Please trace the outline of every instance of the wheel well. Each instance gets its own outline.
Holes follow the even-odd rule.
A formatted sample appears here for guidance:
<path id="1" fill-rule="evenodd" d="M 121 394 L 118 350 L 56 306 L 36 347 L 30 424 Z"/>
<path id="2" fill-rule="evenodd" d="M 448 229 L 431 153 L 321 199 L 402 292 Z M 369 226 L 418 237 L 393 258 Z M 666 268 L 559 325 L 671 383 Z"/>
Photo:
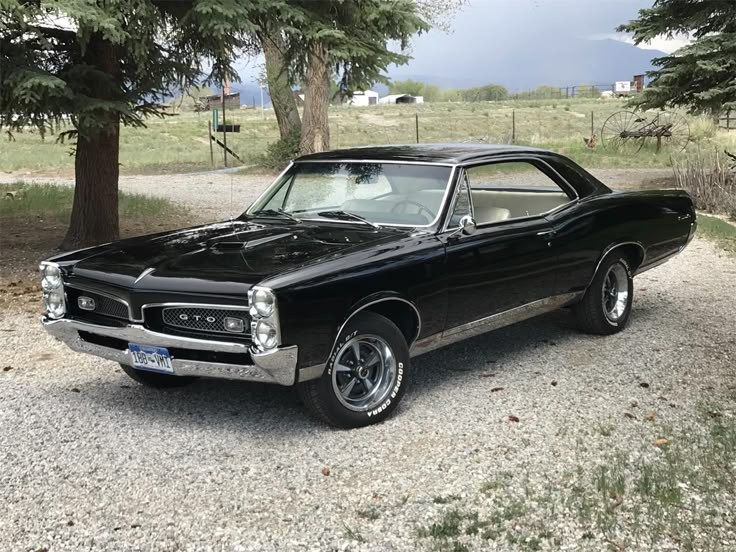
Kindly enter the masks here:
<path id="1" fill-rule="evenodd" d="M 632 273 L 635 273 L 644 260 L 644 252 L 640 245 L 632 244 L 626 244 L 614 249 L 624 255 L 629 262 Z"/>
<path id="2" fill-rule="evenodd" d="M 369 305 L 362 310 L 376 313 L 385 317 L 392 321 L 397 326 L 404 336 L 409 347 L 418 337 L 421 325 L 417 310 L 409 303 L 403 300 L 395 299 L 387 299 Z"/>

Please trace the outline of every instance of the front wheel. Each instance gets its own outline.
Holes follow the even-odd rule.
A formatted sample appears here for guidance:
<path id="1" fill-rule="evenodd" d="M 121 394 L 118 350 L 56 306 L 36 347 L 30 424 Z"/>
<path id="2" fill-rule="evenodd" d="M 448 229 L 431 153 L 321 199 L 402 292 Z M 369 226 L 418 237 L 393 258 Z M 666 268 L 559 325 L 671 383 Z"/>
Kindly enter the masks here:
<path id="1" fill-rule="evenodd" d="M 321 377 L 315 380 L 299 383 L 297 389 L 300 398 L 311 413 L 333 426 L 344 428 L 360 427 L 386 420 L 395 409 L 407 388 L 410 365 L 409 350 L 403 335 L 395 324 L 383 316 L 370 312 L 362 312 L 352 318 L 340 334 Z"/>
<path id="2" fill-rule="evenodd" d="M 580 327 L 584 332 L 602 335 L 608 335 L 619 332 L 627 325 L 631 312 L 634 293 L 634 285 L 632 273 L 627 259 L 623 256 L 613 253 L 602 262 L 591 284 L 587 290 L 581 302 L 574 306 L 574 311 Z"/>
<path id="3" fill-rule="evenodd" d="M 144 386 L 161 389 L 185 386 L 198 378 L 191 376 L 178 376 L 136 369 L 128 365 L 120 364 L 121 368 L 130 378 Z"/>

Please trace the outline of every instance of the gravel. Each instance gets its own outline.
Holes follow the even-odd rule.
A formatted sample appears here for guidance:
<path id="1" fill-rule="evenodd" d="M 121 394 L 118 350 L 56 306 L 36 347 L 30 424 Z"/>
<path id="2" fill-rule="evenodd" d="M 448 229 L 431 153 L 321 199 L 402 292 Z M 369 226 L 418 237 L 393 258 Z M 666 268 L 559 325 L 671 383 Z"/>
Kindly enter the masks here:
<path id="1" fill-rule="evenodd" d="M 690 430 L 700 402 L 705 400 L 733 407 L 736 385 L 736 259 L 720 254 L 710 243 L 696 239 L 682 255 L 636 279 L 637 295 L 630 328 L 607 339 L 582 335 L 573 329 L 568 313 L 561 311 L 431 353 L 415 360 L 412 387 L 394 417 L 381 425 L 350 431 L 332 430 L 306 417 L 291 388 L 211 380 L 166 393 L 134 384 L 114 363 L 72 352 L 45 334 L 38 324 L 38 306 L 32 297 L 18 298 L 0 317 L 0 551 L 140 550 L 416 550 L 448 545 L 451 540 L 421 532 L 454 511 L 474 512 L 484 518 L 509 507 L 510 495 L 523 497 L 528 527 L 548 527 L 555 539 L 542 539 L 541 549 L 600 550 L 609 544 L 605 533 L 585 533 L 569 508 L 565 483 L 572 473 L 584 479 L 620 449 L 642 457 L 660 454 L 653 441 Z M 532 541 L 485 541 L 478 534 L 455 537 L 471 548 L 531 549 Z M 729 528 L 698 533 L 703 542 L 715 534 L 723 550 L 736 548 L 736 537 Z M 508 494 L 494 494 L 492 482 L 511 477 Z M 735 508 L 733 492 L 723 500 L 724 517 Z M 510 532 L 525 528 L 512 518 Z M 649 411 L 656 412 L 656 423 L 644 419 Z M 428 531 L 439 535 L 444 525 Z"/>

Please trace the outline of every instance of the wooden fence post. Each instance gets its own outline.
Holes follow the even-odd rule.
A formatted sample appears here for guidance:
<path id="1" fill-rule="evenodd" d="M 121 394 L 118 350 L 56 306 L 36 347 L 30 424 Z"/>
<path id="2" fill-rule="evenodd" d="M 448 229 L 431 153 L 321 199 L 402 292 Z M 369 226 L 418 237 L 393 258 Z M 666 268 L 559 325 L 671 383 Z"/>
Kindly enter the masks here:
<path id="1" fill-rule="evenodd" d="M 419 128 L 419 122 L 418 113 L 415 113 L 415 122 L 416 138 L 416 142 L 418 145 L 420 141 Z"/>

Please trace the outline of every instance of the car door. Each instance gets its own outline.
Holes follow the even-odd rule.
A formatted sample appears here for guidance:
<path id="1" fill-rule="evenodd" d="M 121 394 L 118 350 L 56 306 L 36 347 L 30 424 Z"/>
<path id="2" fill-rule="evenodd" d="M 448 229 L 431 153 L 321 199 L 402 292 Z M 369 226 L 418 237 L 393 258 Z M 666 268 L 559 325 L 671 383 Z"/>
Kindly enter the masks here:
<path id="1" fill-rule="evenodd" d="M 545 216 L 547 208 L 551 192 L 531 190 L 529 194 L 546 194 L 542 202 L 538 196 L 526 198 L 538 208 L 530 209 L 524 207 L 524 189 L 511 186 L 482 188 L 480 180 L 469 176 L 472 168 L 468 167 L 460 173 L 455 197 L 445 229 L 440 236 L 446 247 L 448 304 L 445 328 L 450 329 L 552 296 L 556 293 L 557 259 L 552 244 L 554 233 L 552 226 Z M 464 234 L 458 227 L 460 216 L 471 213 L 476 221 L 476 231 L 470 235 Z M 499 172 L 505 180 L 505 170 L 512 167 L 502 167 Z M 559 196 L 560 203 L 570 201 L 567 197 Z M 516 180 L 520 175 L 511 172 Z"/>

